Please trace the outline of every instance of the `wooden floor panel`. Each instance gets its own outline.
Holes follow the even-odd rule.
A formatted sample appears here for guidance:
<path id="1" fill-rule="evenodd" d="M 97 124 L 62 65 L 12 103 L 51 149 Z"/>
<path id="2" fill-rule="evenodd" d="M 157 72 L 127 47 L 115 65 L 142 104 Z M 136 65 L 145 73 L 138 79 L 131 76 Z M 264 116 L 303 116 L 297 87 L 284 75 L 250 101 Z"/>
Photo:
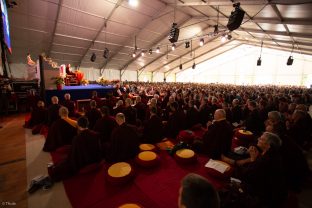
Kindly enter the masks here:
<path id="1" fill-rule="evenodd" d="M 4 127 L 0 129 L 0 199 L 1 207 L 17 207 L 22 208 L 27 207 L 27 199 L 28 195 L 26 191 L 27 189 L 27 181 L 26 158 L 25 131 L 22 126 L 23 124 L 25 115 L 11 115 L 3 119 L 1 117 L 1 125 Z"/>

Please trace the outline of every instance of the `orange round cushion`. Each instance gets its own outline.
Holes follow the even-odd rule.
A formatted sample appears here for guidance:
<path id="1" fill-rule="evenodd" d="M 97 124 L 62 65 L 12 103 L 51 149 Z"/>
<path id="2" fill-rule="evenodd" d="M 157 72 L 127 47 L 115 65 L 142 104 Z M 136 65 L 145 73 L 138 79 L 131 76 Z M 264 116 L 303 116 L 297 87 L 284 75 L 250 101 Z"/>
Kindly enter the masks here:
<path id="1" fill-rule="evenodd" d="M 133 175 L 133 170 L 130 164 L 125 162 L 119 162 L 110 166 L 107 171 L 107 176 L 108 181 L 114 184 L 122 184 L 130 180 Z"/>
<path id="2" fill-rule="evenodd" d="M 140 151 L 155 151 L 156 150 L 156 146 L 152 144 L 143 144 L 139 145 L 139 147 Z"/>
<path id="3" fill-rule="evenodd" d="M 245 130 L 238 130 L 237 132 L 236 130 L 235 137 L 236 137 L 238 141 L 237 142 L 239 146 L 248 146 L 251 141 L 252 141 L 253 137 L 253 133 L 251 131 Z"/>
<path id="4" fill-rule="evenodd" d="M 194 151 L 190 149 L 180 149 L 179 151 L 178 149 L 174 155 L 175 159 L 179 162 L 184 163 L 192 163 L 196 161 L 196 155 Z"/>
<path id="5" fill-rule="evenodd" d="M 139 153 L 137 157 L 136 158 L 136 162 L 140 165 L 145 167 L 149 167 L 157 165 L 159 161 L 159 158 L 155 152 L 149 151 L 144 151 L 140 153 Z"/>
<path id="6" fill-rule="evenodd" d="M 142 206 L 132 203 L 126 203 L 128 204 L 124 204 L 118 207 L 119 208 L 144 208 Z"/>

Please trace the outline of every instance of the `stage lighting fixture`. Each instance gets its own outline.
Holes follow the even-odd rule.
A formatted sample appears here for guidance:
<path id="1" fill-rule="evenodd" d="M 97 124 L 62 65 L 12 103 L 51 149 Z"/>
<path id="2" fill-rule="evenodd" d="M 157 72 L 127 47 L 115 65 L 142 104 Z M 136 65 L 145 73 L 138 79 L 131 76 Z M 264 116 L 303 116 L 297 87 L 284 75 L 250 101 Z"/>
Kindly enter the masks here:
<path id="1" fill-rule="evenodd" d="M 156 53 L 160 53 L 160 47 L 157 47 L 156 49 Z"/>
<path id="2" fill-rule="evenodd" d="M 292 56 L 289 56 L 288 60 L 287 61 L 287 65 L 292 65 L 294 60 Z"/>
<path id="3" fill-rule="evenodd" d="M 234 9 L 235 7 L 234 11 L 232 11 L 230 16 L 229 19 L 227 26 L 227 28 L 231 31 L 235 30 L 235 29 L 239 28 L 242 22 L 244 17 L 245 11 L 243 11 L 240 7 L 240 3 L 235 3 L 237 4 L 233 4 Z"/>
<path id="4" fill-rule="evenodd" d="M 195 69 L 196 67 L 195 61 L 192 66 L 192 69 Z"/>
<path id="5" fill-rule="evenodd" d="M 141 51 L 141 56 L 144 56 L 145 54 L 145 52 L 143 51 Z"/>
<path id="6" fill-rule="evenodd" d="M 172 49 L 173 52 L 175 50 L 176 46 L 173 42 L 171 49 Z"/>
<path id="7" fill-rule="evenodd" d="M 214 33 L 215 35 L 218 34 L 219 30 L 218 29 L 218 25 L 214 25 Z"/>
<path id="8" fill-rule="evenodd" d="M 135 58 L 136 57 L 136 53 L 135 50 L 132 54 L 132 57 Z"/>
<path id="9" fill-rule="evenodd" d="M 222 35 L 221 40 L 221 42 L 225 42 L 227 38 L 226 37 L 225 35 Z"/>
<path id="10" fill-rule="evenodd" d="M 168 38 L 171 43 L 174 43 L 178 41 L 179 33 L 179 29 L 177 27 L 177 23 L 173 23 L 172 26 L 172 27 L 169 34 Z"/>
<path id="11" fill-rule="evenodd" d="M 97 54 L 93 53 L 92 52 L 91 59 L 90 58 L 91 62 L 95 62 L 96 58 L 96 55 Z"/>
<path id="12" fill-rule="evenodd" d="M 231 34 L 227 34 L 226 36 L 228 40 L 231 40 L 232 38 Z"/>
<path id="13" fill-rule="evenodd" d="M 129 4 L 134 7 L 137 7 L 138 5 L 138 0 L 129 0 Z"/>
<path id="14" fill-rule="evenodd" d="M 204 38 L 201 38 L 199 44 L 201 46 L 205 45 L 204 44 Z"/>
<path id="15" fill-rule="evenodd" d="M 149 54 L 151 55 L 153 53 L 152 49 L 149 49 Z"/>
<path id="16" fill-rule="evenodd" d="M 260 55 L 257 61 L 257 66 L 261 66 L 261 61 L 262 63 L 261 57 L 262 53 L 263 41 L 261 43 L 261 48 Z"/>
<path id="17" fill-rule="evenodd" d="M 182 64 L 180 64 L 179 67 L 180 70 L 184 69 L 183 68 Z"/>
<path id="18" fill-rule="evenodd" d="M 107 48 L 104 49 L 103 57 L 106 59 L 108 59 L 109 55 L 109 49 Z"/>
<path id="19" fill-rule="evenodd" d="M 189 48 L 190 47 L 190 43 L 191 42 L 187 41 L 185 43 L 185 48 Z"/>
<path id="20" fill-rule="evenodd" d="M 261 63 L 262 61 L 260 56 L 257 61 L 257 66 L 261 66 Z"/>

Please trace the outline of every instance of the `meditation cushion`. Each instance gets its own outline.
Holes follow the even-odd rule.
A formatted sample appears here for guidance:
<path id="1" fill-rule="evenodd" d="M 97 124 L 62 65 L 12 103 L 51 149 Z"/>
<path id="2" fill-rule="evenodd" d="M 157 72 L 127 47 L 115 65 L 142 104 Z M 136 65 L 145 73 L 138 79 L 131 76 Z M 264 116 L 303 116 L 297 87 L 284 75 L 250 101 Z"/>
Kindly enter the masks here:
<path id="1" fill-rule="evenodd" d="M 133 169 L 129 163 L 123 162 L 119 162 L 112 165 L 108 168 L 107 175 L 107 180 L 113 184 L 118 185 L 123 184 L 127 182 L 132 178 L 133 174 Z"/>
<path id="2" fill-rule="evenodd" d="M 210 159 L 206 165 L 205 165 L 207 172 L 210 176 L 213 176 L 217 178 L 223 179 L 228 178 L 232 175 L 233 169 L 230 165 L 222 161 L 218 160 L 214 160 Z"/>
<path id="3" fill-rule="evenodd" d="M 156 146 L 152 144 L 140 144 L 139 147 L 140 151 L 156 151 Z"/>
<path id="4" fill-rule="evenodd" d="M 124 204 L 118 207 L 119 208 L 144 208 L 142 206 L 132 203 L 126 203 L 128 204 Z"/>
<path id="5" fill-rule="evenodd" d="M 247 130 L 239 130 L 235 132 L 235 137 L 237 141 L 234 142 L 239 146 L 241 146 L 248 147 L 249 145 L 252 141 L 254 137 L 252 132 Z"/>
<path id="6" fill-rule="evenodd" d="M 159 158 L 155 152 L 149 151 L 144 151 L 140 153 L 139 153 L 137 157 L 136 158 L 136 162 L 140 165 L 144 167 L 151 167 L 157 165 L 159 161 Z"/>
<path id="7" fill-rule="evenodd" d="M 179 151 L 178 149 L 174 155 L 175 158 L 177 162 L 184 164 L 194 163 L 196 160 L 196 155 L 194 151 L 190 149 L 180 149 Z"/>

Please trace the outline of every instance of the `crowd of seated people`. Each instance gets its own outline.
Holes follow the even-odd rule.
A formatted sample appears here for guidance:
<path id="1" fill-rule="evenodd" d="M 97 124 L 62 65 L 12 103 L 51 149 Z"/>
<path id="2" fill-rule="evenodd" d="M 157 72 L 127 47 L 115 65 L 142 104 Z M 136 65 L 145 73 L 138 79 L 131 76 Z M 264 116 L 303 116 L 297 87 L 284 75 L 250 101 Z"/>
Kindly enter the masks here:
<path id="1" fill-rule="evenodd" d="M 197 138 L 190 144 L 194 150 L 211 158 L 227 162 L 239 169 L 239 176 L 247 185 L 247 190 L 259 197 L 267 205 L 278 207 L 284 196 L 285 191 L 289 190 L 296 191 L 300 190 L 305 178 L 309 175 L 309 169 L 303 153 L 311 148 L 312 120 L 307 110 L 312 101 L 312 94 L 310 89 L 295 87 L 257 86 L 242 86 L 218 84 L 170 83 L 129 83 L 124 86 L 118 85 L 112 94 L 107 95 L 106 100 L 100 106 L 96 106 L 96 98 L 90 102 L 90 113 L 93 108 L 97 116 L 91 116 L 87 111 L 88 127 L 99 134 L 99 138 L 103 159 L 110 162 L 123 161 L 135 157 L 138 152 L 138 143 L 156 143 L 167 137 L 178 143 L 177 138 L 180 131 L 188 129 L 200 128 L 204 132 L 202 138 Z M 251 132 L 254 139 L 250 141 L 249 157 L 239 160 L 231 158 L 233 136 L 238 129 Z M 50 129 L 54 129 L 61 122 L 69 126 L 68 118 L 64 120 L 64 114 L 59 119 L 56 112 L 60 107 L 57 102 L 57 98 L 53 98 L 52 104 L 48 111 Z M 265 191 L 265 185 L 272 183 L 277 179 L 270 193 Z M 63 143 L 69 145 L 75 135 L 74 130 L 69 138 Z M 53 147 L 47 151 L 52 151 L 58 147 Z M 295 163 L 296 167 L 290 166 Z M 284 174 L 285 178 L 279 176 Z M 269 175 L 273 170 L 274 174 Z M 275 195 L 278 191 L 280 195 Z"/>

